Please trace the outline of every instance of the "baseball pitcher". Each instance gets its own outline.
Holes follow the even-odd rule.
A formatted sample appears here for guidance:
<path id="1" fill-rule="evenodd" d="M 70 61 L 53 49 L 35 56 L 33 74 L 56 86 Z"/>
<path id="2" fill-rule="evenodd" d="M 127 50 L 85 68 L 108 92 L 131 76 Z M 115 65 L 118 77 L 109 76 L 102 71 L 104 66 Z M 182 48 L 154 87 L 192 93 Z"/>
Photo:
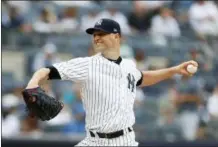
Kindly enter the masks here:
<path id="1" fill-rule="evenodd" d="M 86 112 L 86 137 L 76 145 L 79 146 L 138 146 L 138 143 L 135 139 L 135 134 L 133 128 L 135 121 L 133 106 L 136 94 L 136 85 L 141 87 L 153 85 L 163 80 L 170 78 L 175 74 L 180 74 L 186 76 L 191 76 L 194 74 L 187 71 L 186 67 L 190 64 L 197 67 L 199 65 L 194 61 L 188 61 L 172 67 L 153 71 L 140 71 L 136 68 L 136 64 L 132 61 L 128 59 L 124 59 L 120 57 L 120 53 L 121 31 L 120 26 L 116 21 L 109 19 L 102 19 L 97 22 L 93 28 L 89 28 L 85 31 L 92 36 L 94 51 L 98 53 L 89 57 L 81 57 L 54 64 L 49 67 L 45 67 L 40 69 L 34 73 L 26 88 L 23 92 L 23 96 L 30 114 L 37 117 L 43 121 L 52 119 L 60 112 L 63 107 L 63 103 L 47 95 L 40 87 L 40 81 L 57 79 L 62 80 L 67 80 L 81 83 L 82 85 L 81 93 L 83 105 Z"/>

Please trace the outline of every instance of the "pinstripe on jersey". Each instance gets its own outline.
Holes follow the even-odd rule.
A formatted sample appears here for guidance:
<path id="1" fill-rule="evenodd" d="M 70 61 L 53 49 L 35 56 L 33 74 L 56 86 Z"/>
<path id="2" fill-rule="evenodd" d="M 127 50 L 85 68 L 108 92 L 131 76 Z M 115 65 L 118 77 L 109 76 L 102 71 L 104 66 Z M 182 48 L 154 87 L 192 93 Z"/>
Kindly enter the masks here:
<path id="1" fill-rule="evenodd" d="M 77 58 L 70 60 L 66 62 L 58 63 L 53 65 L 58 71 L 60 75 L 62 80 L 69 80 L 77 82 L 82 82 L 82 88 L 81 90 L 83 105 L 86 112 L 86 130 L 92 130 L 98 132 L 102 132 L 106 133 L 115 131 L 130 127 L 135 123 L 135 119 L 134 115 L 133 106 L 136 93 L 136 85 L 137 81 L 141 78 L 141 72 L 137 70 L 134 62 L 130 60 L 124 59 L 122 61 L 119 65 L 106 59 L 101 54 L 97 54 L 94 56 L 81 58 Z"/>

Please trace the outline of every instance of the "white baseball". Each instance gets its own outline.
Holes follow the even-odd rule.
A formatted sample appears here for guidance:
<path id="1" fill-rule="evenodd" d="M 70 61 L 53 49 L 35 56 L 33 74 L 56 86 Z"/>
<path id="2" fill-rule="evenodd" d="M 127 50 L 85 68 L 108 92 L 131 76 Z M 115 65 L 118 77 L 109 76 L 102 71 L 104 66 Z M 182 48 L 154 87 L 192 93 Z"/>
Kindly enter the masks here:
<path id="1" fill-rule="evenodd" d="M 197 67 L 191 64 L 190 63 L 187 67 L 187 71 L 192 74 L 196 72 L 197 72 Z"/>

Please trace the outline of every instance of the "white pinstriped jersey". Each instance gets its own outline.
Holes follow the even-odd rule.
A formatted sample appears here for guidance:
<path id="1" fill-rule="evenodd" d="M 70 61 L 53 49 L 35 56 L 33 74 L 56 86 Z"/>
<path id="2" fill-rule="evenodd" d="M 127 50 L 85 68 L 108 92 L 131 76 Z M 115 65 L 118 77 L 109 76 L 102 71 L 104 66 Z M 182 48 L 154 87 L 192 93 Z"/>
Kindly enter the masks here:
<path id="1" fill-rule="evenodd" d="M 100 53 L 90 57 L 82 57 L 73 59 L 65 62 L 59 63 L 53 65 L 58 71 L 60 75 L 62 80 L 69 80 L 82 83 L 82 88 L 81 90 L 83 105 L 86 112 L 86 130 L 92 130 L 98 132 L 112 132 L 133 126 L 135 122 L 135 118 L 133 108 L 135 98 L 136 94 L 136 83 L 142 76 L 140 71 L 136 69 L 136 65 L 133 61 L 126 59 L 122 59 L 121 63 L 117 64 L 104 58 Z"/>

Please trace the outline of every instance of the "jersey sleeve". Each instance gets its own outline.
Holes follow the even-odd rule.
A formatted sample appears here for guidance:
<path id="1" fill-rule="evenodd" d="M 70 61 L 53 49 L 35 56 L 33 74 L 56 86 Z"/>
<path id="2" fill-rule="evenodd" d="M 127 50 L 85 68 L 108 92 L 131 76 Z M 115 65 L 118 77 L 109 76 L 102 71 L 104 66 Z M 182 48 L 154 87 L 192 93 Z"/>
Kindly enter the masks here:
<path id="1" fill-rule="evenodd" d="M 134 75 L 136 79 L 136 86 L 140 86 L 143 80 L 143 76 L 142 71 L 138 70 L 135 62 L 133 62 L 135 68 L 134 73 Z"/>
<path id="2" fill-rule="evenodd" d="M 80 58 L 71 59 L 71 60 L 54 64 L 53 65 L 57 70 L 62 80 L 70 80 L 75 82 L 82 81 L 86 80 L 88 76 L 89 62 L 90 58 L 88 57 L 83 57 L 85 58 L 80 57 Z"/>
<path id="3" fill-rule="evenodd" d="M 143 80 L 143 76 L 142 71 L 138 70 L 136 66 L 136 63 L 134 61 L 130 60 L 129 59 L 128 65 L 132 65 L 134 67 L 132 73 L 133 71 L 134 76 L 136 79 L 136 86 L 140 86 Z"/>
<path id="4" fill-rule="evenodd" d="M 136 85 L 136 86 L 140 86 L 143 80 L 143 76 L 142 71 L 137 70 L 137 74 L 136 72 L 138 79 Z"/>

